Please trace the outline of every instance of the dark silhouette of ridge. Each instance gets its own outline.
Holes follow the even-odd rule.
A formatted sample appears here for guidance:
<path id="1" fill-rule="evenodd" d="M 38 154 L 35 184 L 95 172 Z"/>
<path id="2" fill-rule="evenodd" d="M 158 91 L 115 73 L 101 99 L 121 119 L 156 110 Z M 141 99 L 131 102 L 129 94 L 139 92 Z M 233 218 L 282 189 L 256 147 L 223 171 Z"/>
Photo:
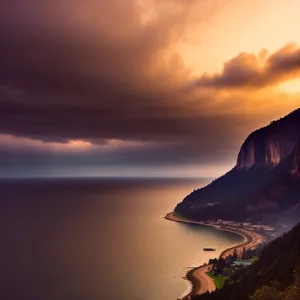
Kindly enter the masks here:
<path id="1" fill-rule="evenodd" d="M 278 219 L 281 213 L 288 213 L 291 208 L 300 203 L 300 197 L 298 185 L 300 186 L 300 109 L 297 109 L 285 117 L 276 121 L 272 121 L 269 125 L 255 131 L 249 135 L 243 144 L 238 155 L 236 166 L 226 174 L 211 183 L 205 187 L 194 191 L 185 198 L 174 210 L 180 214 L 193 219 L 214 219 L 221 218 L 225 219 L 242 220 L 246 218 L 258 220 L 259 219 L 273 218 L 276 214 Z"/>

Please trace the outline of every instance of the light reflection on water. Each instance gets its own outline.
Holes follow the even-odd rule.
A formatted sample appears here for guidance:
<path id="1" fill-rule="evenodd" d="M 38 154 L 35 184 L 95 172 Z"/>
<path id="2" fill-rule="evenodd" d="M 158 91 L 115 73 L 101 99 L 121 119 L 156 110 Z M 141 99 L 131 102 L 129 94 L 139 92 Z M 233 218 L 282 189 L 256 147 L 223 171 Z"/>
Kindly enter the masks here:
<path id="1" fill-rule="evenodd" d="M 219 231 L 213 228 L 171 222 L 163 219 L 164 214 L 172 210 L 177 203 L 193 189 L 205 184 L 208 180 L 135 180 L 106 180 L 46 181 L 8 182 L 0 184 L 0 190 L 2 197 L 0 214 L 1 226 L 0 230 L 1 256 L 4 260 L 0 271 L 1 293 L 6 300 L 19 299 L 67 300 L 134 299 L 152 300 L 157 299 L 175 300 L 187 290 L 188 284 L 182 278 L 188 270 L 186 266 L 203 264 L 212 256 L 217 256 L 225 249 L 240 242 L 241 238 L 231 233 Z M 203 251 L 202 247 L 214 247 L 218 250 L 213 253 Z"/>

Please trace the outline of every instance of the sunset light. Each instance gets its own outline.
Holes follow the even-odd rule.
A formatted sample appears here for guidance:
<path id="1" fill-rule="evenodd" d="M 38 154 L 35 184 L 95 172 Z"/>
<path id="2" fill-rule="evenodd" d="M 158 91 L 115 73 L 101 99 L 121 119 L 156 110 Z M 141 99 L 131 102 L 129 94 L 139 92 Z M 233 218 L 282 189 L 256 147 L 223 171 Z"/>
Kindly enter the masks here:
<path id="1" fill-rule="evenodd" d="M 278 86 L 279 89 L 284 92 L 292 94 L 296 94 L 300 93 L 300 78 L 296 78 L 296 79 L 291 80 L 283 83 L 279 85 Z"/>
<path id="2" fill-rule="evenodd" d="M 0 300 L 300 300 L 300 0 L 0 0 Z"/>

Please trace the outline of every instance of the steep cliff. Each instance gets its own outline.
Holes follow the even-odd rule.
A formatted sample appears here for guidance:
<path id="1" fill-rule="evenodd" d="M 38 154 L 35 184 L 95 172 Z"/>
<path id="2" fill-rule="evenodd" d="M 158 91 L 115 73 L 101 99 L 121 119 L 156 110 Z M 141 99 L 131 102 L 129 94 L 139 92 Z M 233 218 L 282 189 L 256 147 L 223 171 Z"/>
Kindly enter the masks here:
<path id="1" fill-rule="evenodd" d="M 300 109 L 298 109 L 280 120 L 271 122 L 271 124 L 250 134 L 242 146 L 237 158 L 237 169 L 240 170 L 246 171 L 254 166 L 262 165 L 266 167 L 274 167 L 287 158 L 291 154 L 300 138 Z"/>
<path id="2" fill-rule="evenodd" d="M 297 178 L 300 178 L 300 141 L 296 146 L 293 152 L 293 162 L 291 170 L 291 175 Z"/>
<path id="3" fill-rule="evenodd" d="M 236 166 L 226 174 L 205 187 L 194 191 L 189 195 L 177 206 L 175 210 L 185 216 L 196 219 L 221 218 L 242 219 L 256 216 L 269 211 L 276 211 L 290 208 L 288 207 L 294 205 L 297 197 L 289 202 L 288 196 L 293 194 L 300 182 L 300 149 L 300 108 L 285 117 L 271 123 L 267 126 L 251 133 L 243 144 L 238 155 Z M 219 204 L 207 207 L 206 204 L 212 202 Z"/>
<path id="4" fill-rule="evenodd" d="M 284 149 L 281 145 L 276 136 L 269 136 L 261 137 L 259 136 L 260 132 L 257 132 L 257 134 L 252 135 L 246 140 L 241 149 L 238 156 L 237 163 L 237 169 L 246 171 L 252 167 L 260 164 L 265 166 L 274 167 L 278 165 L 282 159 L 283 159 L 288 155 L 289 149 Z"/>

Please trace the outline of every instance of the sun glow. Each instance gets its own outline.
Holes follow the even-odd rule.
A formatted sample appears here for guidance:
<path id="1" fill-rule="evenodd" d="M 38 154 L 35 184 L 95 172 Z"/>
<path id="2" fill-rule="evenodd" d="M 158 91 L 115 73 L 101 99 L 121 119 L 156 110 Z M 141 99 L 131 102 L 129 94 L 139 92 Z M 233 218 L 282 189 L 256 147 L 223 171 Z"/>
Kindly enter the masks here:
<path id="1" fill-rule="evenodd" d="M 91 146 L 91 143 L 86 141 L 80 140 L 70 140 L 67 145 L 72 146 L 70 147 L 82 148 L 80 149 L 86 148 Z"/>
<path id="2" fill-rule="evenodd" d="M 296 78 L 278 85 L 277 88 L 281 89 L 279 90 L 281 91 L 292 94 L 296 94 L 300 93 L 300 78 Z"/>

